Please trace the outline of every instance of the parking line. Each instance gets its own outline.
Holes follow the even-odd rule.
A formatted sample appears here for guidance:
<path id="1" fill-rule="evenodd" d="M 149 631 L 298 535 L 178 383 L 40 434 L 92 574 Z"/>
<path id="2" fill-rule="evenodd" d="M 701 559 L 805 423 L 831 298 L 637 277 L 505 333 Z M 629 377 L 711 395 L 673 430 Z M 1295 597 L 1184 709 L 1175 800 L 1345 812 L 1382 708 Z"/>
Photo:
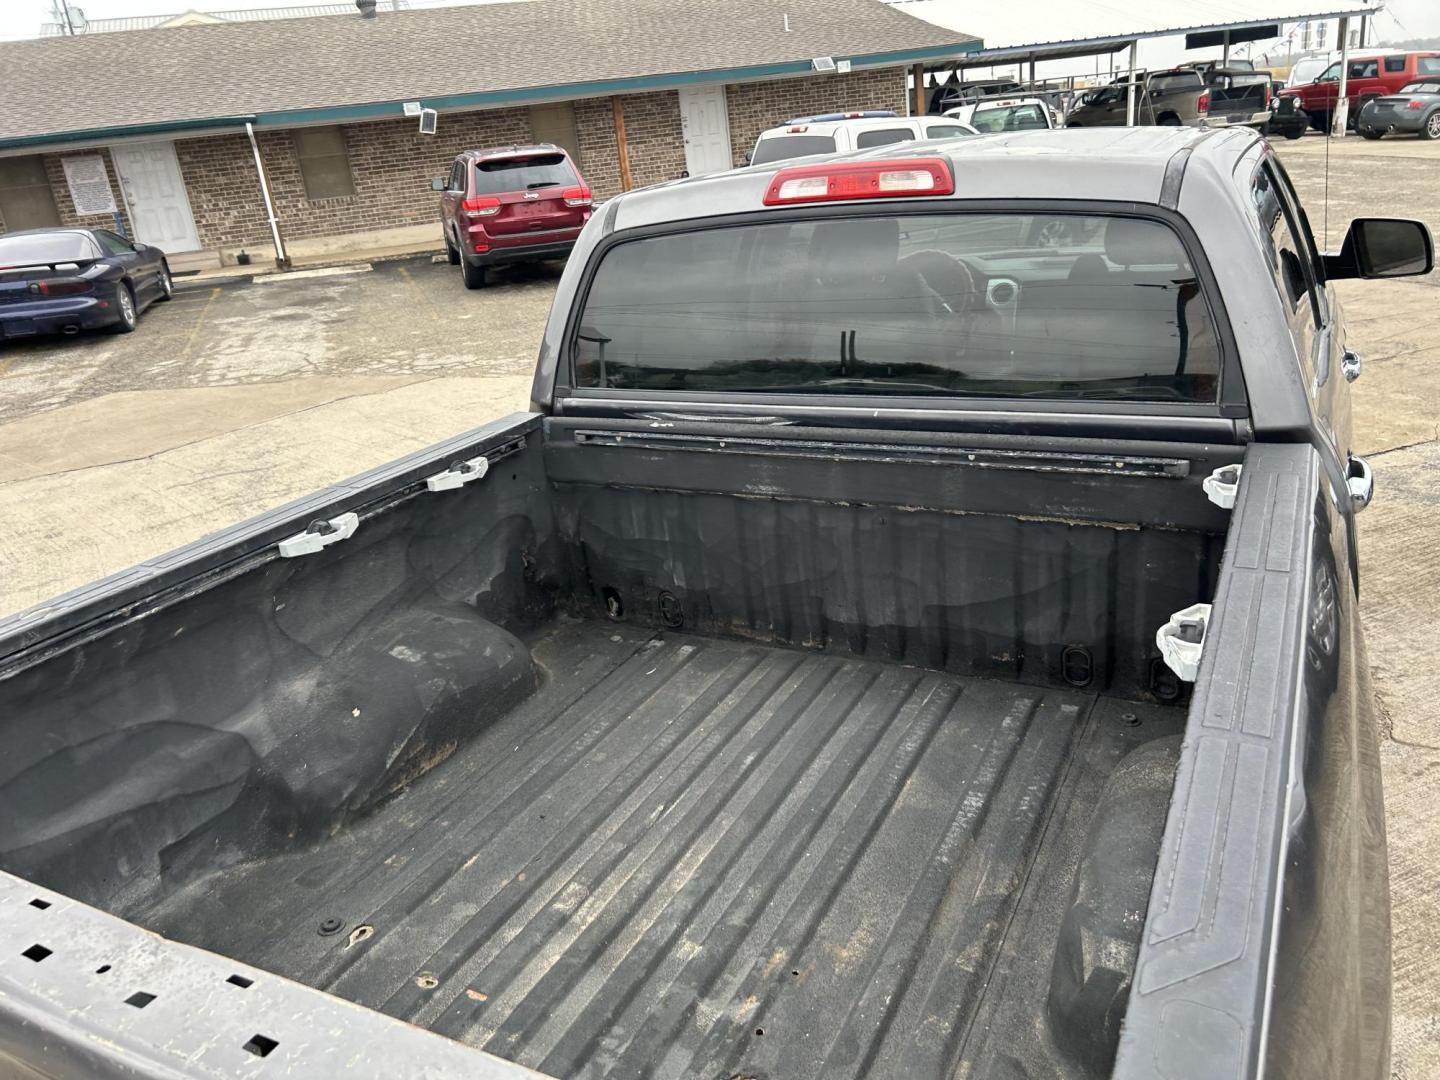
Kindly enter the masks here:
<path id="1" fill-rule="evenodd" d="M 185 347 L 184 354 L 185 359 L 190 358 L 194 344 L 202 328 L 209 309 L 222 290 L 219 286 L 213 286 L 210 295 L 202 307 Z"/>

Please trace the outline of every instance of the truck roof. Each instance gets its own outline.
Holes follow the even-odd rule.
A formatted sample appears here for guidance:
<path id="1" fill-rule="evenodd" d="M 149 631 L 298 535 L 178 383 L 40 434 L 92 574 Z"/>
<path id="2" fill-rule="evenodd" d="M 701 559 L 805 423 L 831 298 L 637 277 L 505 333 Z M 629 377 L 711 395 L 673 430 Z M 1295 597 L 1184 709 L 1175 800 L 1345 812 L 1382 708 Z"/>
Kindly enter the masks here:
<path id="1" fill-rule="evenodd" d="M 930 140 L 892 144 L 854 152 L 758 166 L 663 184 L 618 196 L 611 228 L 624 228 L 762 210 L 763 196 L 771 178 L 779 169 L 835 161 L 901 160 L 922 157 L 947 157 L 956 176 L 956 199 L 994 198 L 1096 200 L 1159 203 L 1168 163 L 1187 147 L 1196 161 L 1258 136 L 1245 129 L 1210 130 L 1165 127 L 1095 128 L 1023 131 L 950 140 Z"/>

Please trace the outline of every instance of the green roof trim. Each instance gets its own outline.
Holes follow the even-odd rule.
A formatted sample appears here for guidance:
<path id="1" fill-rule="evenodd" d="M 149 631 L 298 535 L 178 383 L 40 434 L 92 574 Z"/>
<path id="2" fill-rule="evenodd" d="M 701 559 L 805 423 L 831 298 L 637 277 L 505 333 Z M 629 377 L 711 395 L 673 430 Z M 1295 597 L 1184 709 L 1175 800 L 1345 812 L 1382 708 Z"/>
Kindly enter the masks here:
<path id="1" fill-rule="evenodd" d="M 253 123 L 258 119 L 253 115 L 244 115 L 157 122 L 113 127 L 95 128 L 0 139 L 0 149 L 19 147 L 42 146 L 150 134 L 160 134 L 192 130 L 243 126 L 246 122 Z"/>
<path id="2" fill-rule="evenodd" d="M 502 90 L 419 99 L 425 108 L 452 110 L 549 100 L 561 100 L 673 88 L 707 83 L 745 81 L 778 76 L 815 74 L 810 60 L 752 66 Z M 254 115 L 205 118 L 108 127 L 0 139 L 0 149 L 57 144 L 238 126 L 250 121 L 258 128 L 278 128 L 311 123 L 338 123 L 400 116 L 403 100 L 258 113 Z M 848 58 L 854 68 L 866 68 L 906 65 L 981 51 L 984 43 L 979 40 L 940 47 L 856 55 Z"/>

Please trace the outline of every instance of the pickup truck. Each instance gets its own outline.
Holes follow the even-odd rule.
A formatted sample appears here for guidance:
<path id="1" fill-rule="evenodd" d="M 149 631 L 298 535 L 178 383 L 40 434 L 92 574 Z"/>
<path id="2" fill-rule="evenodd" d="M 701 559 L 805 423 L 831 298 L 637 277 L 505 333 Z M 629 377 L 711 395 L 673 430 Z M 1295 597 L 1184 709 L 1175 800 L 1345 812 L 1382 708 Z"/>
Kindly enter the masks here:
<path id="1" fill-rule="evenodd" d="M 1269 72 L 1250 69 L 1231 69 L 1211 68 L 1202 73 L 1209 92 L 1209 100 L 1205 127 L 1253 126 L 1263 134 L 1268 133 L 1272 101 L 1272 78 Z"/>
<path id="2" fill-rule="evenodd" d="M 1189 68 L 1135 73 L 1135 125 L 1204 126 L 1209 109 L 1210 93 L 1201 74 Z M 1123 126 L 1127 124 L 1129 83 L 1123 77 L 1111 84 L 1084 94 L 1066 119 L 1066 127 Z"/>
<path id="3" fill-rule="evenodd" d="M 498 420 L 0 623 L 0 1074 L 24 1077 L 648 1077 L 1375 1078 L 1387 1076 L 1390 971 L 1386 853 L 1370 676 L 1357 610 L 1354 516 L 1371 498 L 1370 468 L 1351 452 L 1348 400 L 1361 360 L 1347 349 L 1333 281 L 1427 273 L 1434 257 L 1424 226 L 1381 218 L 1355 221 L 1340 253 L 1320 254 L 1284 169 L 1253 131 L 1024 132 L 905 145 L 686 180 L 613 198 L 587 223 L 557 288 L 526 413 Z M 1036 215 L 1078 217 L 1070 247 L 1026 246 Z"/>

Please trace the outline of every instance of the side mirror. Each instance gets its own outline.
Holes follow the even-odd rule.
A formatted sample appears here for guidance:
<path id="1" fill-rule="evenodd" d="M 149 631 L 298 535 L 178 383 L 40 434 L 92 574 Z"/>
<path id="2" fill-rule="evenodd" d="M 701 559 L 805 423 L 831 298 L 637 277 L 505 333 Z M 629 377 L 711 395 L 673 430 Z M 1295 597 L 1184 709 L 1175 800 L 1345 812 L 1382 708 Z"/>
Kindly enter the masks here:
<path id="1" fill-rule="evenodd" d="M 431 190 L 437 192 L 445 191 L 447 187 L 447 181 L 443 178 L 436 178 L 431 180 L 430 185 Z"/>
<path id="2" fill-rule="evenodd" d="M 1433 240 L 1427 227 L 1418 220 L 1388 218 L 1357 218 L 1351 223 L 1339 254 L 1327 254 L 1322 257 L 1326 279 L 1363 278 L 1387 278 L 1424 275 L 1430 272 L 1434 264 Z"/>
<path id="3" fill-rule="evenodd" d="M 132 242 L 130 246 L 132 250 L 138 253 L 143 251 L 146 245 L 139 242 Z"/>
<path id="4" fill-rule="evenodd" d="M 752 163 L 753 151 L 749 150 L 746 150 L 743 155 L 743 160 L 747 166 Z"/>

